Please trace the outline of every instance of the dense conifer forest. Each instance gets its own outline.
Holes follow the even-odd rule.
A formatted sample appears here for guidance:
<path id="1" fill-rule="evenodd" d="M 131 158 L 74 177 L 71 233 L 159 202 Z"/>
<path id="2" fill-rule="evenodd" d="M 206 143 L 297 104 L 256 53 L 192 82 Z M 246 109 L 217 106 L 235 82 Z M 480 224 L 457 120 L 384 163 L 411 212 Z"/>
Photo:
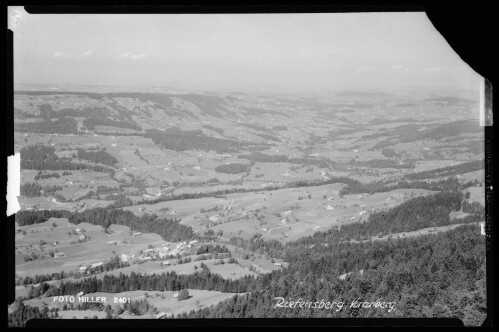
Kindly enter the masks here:
<path id="1" fill-rule="evenodd" d="M 99 163 L 104 164 L 109 166 L 113 166 L 118 163 L 118 160 L 114 157 L 104 150 L 94 151 L 86 151 L 82 149 L 78 149 L 77 152 L 77 157 L 80 159 L 91 161 L 95 163 Z"/>

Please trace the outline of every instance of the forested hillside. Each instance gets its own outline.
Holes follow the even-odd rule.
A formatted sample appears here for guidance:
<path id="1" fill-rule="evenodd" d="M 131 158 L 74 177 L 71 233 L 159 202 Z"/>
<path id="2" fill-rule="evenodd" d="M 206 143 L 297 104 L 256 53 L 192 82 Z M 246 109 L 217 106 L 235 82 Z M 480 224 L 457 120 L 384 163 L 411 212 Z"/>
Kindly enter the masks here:
<path id="1" fill-rule="evenodd" d="M 179 224 L 179 219 L 175 218 L 166 219 L 164 218 L 160 219 L 155 215 L 151 214 L 147 214 L 141 217 L 135 216 L 132 212 L 119 209 L 93 208 L 95 209 L 86 210 L 82 212 L 73 212 L 62 210 L 20 211 L 16 214 L 16 222 L 21 226 L 35 224 L 44 222 L 52 217 L 57 218 L 68 218 L 69 223 L 77 224 L 84 222 L 108 228 L 111 224 L 125 225 L 136 231 L 154 233 L 159 234 L 165 241 L 182 241 L 190 239 L 193 235 L 191 227 Z"/>
<path id="2" fill-rule="evenodd" d="M 480 235 L 478 226 L 464 226 L 444 234 L 425 236 L 417 238 L 374 243 L 333 245 L 320 252 L 302 251 L 291 264 L 289 268 L 266 275 L 262 275 L 245 288 L 252 293 L 246 296 L 237 296 L 214 307 L 191 312 L 187 317 L 192 318 L 214 318 L 289 317 L 410 317 L 416 318 L 427 317 L 458 317 L 467 325 L 481 324 L 486 316 L 485 254 L 484 238 Z M 293 301 L 300 300 L 313 302 L 340 301 L 345 304 L 340 311 L 305 307 L 285 308 L 276 307 L 278 296 Z M 395 309 L 389 313 L 387 309 L 365 308 L 350 308 L 351 303 L 357 299 L 361 302 L 373 302 L 377 301 L 395 302 Z M 338 279 L 339 275 L 346 272 L 355 272 L 344 280 Z M 358 270 L 363 270 L 363 275 L 358 274 Z"/>
<path id="3" fill-rule="evenodd" d="M 191 312 L 187 317 L 195 318 L 307 317 L 458 317 L 468 325 L 475 325 L 482 322 L 486 315 L 485 270 L 485 250 L 484 239 L 475 225 L 468 225 L 445 233 L 414 238 L 361 244 L 337 243 L 312 252 L 296 246 L 288 268 L 256 277 L 247 277 L 236 280 L 226 280 L 205 270 L 189 275 L 179 275 L 170 272 L 157 275 L 145 275 L 138 273 L 115 276 L 109 275 L 99 279 L 95 277 L 75 282 L 66 282 L 57 287 L 43 283 L 34 290 L 34 294 L 49 296 L 76 294 L 81 291 L 86 293 L 105 292 L 115 293 L 133 290 L 161 291 L 168 290 L 179 290 L 185 288 L 215 290 L 226 292 L 251 293 L 243 296 L 237 296 L 218 305 Z M 328 310 L 310 307 L 282 308 L 276 306 L 277 297 L 293 300 L 301 299 L 308 302 L 335 301 L 344 303 L 340 310 Z M 354 300 L 371 302 L 380 300 L 394 303 L 393 310 L 357 308 L 349 307 Z M 337 277 L 346 272 L 354 272 L 344 280 Z"/>

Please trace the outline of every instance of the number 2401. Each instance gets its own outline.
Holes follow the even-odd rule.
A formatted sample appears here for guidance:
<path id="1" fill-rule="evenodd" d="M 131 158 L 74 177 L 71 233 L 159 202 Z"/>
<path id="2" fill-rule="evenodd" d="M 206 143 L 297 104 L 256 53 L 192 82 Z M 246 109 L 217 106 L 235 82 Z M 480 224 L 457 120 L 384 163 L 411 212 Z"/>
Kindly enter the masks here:
<path id="1" fill-rule="evenodd" d="M 117 298 L 119 297 L 114 297 L 113 300 L 114 303 L 131 303 L 131 302 L 130 298 L 125 297 Z"/>

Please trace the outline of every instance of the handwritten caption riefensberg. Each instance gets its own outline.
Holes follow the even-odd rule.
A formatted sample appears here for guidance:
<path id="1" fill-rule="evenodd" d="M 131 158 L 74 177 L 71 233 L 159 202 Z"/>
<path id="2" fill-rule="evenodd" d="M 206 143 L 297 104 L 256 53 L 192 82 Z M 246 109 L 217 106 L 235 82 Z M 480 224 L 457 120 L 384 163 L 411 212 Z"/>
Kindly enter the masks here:
<path id="1" fill-rule="evenodd" d="M 387 312 L 391 312 L 396 310 L 396 301 L 384 301 L 380 298 L 375 301 L 363 301 L 360 299 L 356 299 L 350 302 L 349 307 L 346 302 L 340 301 L 326 301 L 323 299 L 320 301 L 306 301 L 300 298 L 296 300 L 289 299 L 287 300 L 282 297 L 275 297 L 274 299 L 276 302 L 274 309 L 279 308 L 302 308 L 317 309 L 334 310 L 337 312 L 341 310 L 346 307 L 352 308 L 367 309 L 380 309 L 387 310 Z"/>

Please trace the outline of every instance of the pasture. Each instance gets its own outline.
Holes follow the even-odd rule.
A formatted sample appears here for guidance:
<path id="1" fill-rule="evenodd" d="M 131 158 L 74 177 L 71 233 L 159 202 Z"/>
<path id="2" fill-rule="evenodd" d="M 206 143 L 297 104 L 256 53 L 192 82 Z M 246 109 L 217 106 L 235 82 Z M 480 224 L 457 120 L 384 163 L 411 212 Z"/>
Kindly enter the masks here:
<path id="1" fill-rule="evenodd" d="M 165 312 L 169 315 L 174 314 L 174 315 L 211 306 L 234 296 L 237 293 L 224 293 L 215 291 L 188 289 L 190 297 L 186 300 L 178 301 L 173 295 L 177 292 L 169 291 L 132 291 L 117 293 L 106 293 L 100 292 L 85 294 L 84 297 L 93 298 L 105 298 L 105 305 L 109 304 L 112 307 L 116 305 L 122 305 L 114 303 L 114 298 L 129 298 L 131 302 L 136 301 L 147 300 L 149 304 L 155 307 L 158 312 Z M 65 311 L 61 310 L 64 304 L 70 305 L 70 302 L 60 302 L 51 297 L 26 300 L 24 303 L 28 306 L 41 308 L 45 306 L 49 308 L 60 308 L 59 315 L 63 318 L 73 318 L 74 315 L 78 318 L 91 317 L 95 314 L 100 318 L 105 318 L 105 312 L 101 311 L 100 312 L 88 310 L 83 311 L 71 310 Z M 141 317 L 135 316 L 129 316 L 125 310 L 119 317 L 125 319 L 130 318 L 135 319 Z M 76 294 L 66 294 L 75 296 L 73 305 L 77 306 L 79 302 Z M 154 318 L 149 314 L 145 314 L 141 318 Z"/>
<path id="2" fill-rule="evenodd" d="M 27 234 L 16 233 L 16 273 L 20 276 L 43 274 L 49 274 L 62 271 L 66 272 L 77 271 L 79 266 L 92 264 L 92 263 L 109 261 L 112 256 L 124 254 L 130 255 L 146 248 L 149 244 L 156 245 L 165 243 L 159 235 L 150 233 L 143 233 L 139 236 L 132 237 L 128 226 L 116 225 L 110 225 L 111 234 L 106 234 L 101 226 L 97 226 L 86 223 L 75 225 L 68 223 L 67 219 L 61 219 L 52 218 L 45 222 L 40 224 L 18 227 Z M 90 239 L 78 243 L 78 235 L 73 233 L 77 227 L 85 231 L 85 235 Z M 25 262 L 24 257 L 33 254 L 46 256 L 37 260 Z M 66 253 L 66 257 L 56 258 L 48 256 L 50 251 Z M 109 241 L 116 241 L 118 245 L 108 245 Z M 40 241 L 47 242 L 40 247 Z M 52 243 L 57 241 L 56 246 Z"/>

